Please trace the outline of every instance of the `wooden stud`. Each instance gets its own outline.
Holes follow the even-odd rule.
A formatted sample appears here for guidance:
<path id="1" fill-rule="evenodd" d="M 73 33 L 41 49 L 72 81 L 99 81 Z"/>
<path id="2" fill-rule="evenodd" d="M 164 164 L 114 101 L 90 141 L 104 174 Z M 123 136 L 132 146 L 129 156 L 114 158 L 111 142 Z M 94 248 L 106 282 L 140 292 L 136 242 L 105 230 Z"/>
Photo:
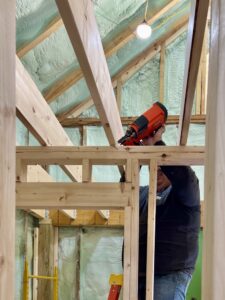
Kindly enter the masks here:
<path id="1" fill-rule="evenodd" d="M 131 254 L 130 279 L 130 299 L 137 299 L 138 291 L 138 265 L 139 233 L 139 174 L 140 168 L 138 160 L 132 160 L 132 181 L 131 204 L 131 234 L 130 232 L 131 237 L 130 250 Z"/>
<path id="2" fill-rule="evenodd" d="M 117 104 L 120 115 L 121 113 L 122 97 L 122 87 L 123 85 L 121 79 L 118 79 L 117 81 L 116 96 Z"/>
<path id="3" fill-rule="evenodd" d="M 164 85 L 165 81 L 165 52 L 166 46 L 165 48 L 165 44 L 164 42 L 161 46 L 160 57 L 160 102 L 163 103 L 164 101 L 164 93 L 165 83 Z"/>
<path id="4" fill-rule="evenodd" d="M 50 35 L 56 31 L 61 27 L 63 23 L 60 17 L 58 16 L 56 16 L 50 23 L 44 31 L 38 36 L 30 42 L 26 43 L 25 45 L 21 46 L 19 50 L 17 50 L 17 56 L 20 58 L 24 56 L 27 53 L 34 48 L 44 40 L 50 36 Z"/>
<path id="5" fill-rule="evenodd" d="M 92 172 L 92 165 L 90 164 L 90 160 L 86 159 L 83 159 L 82 168 L 82 182 L 91 182 Z"/>
<path id="6" fill-rule="evenodd" d="M 154 294 L 154 265 L 155 243 L 155 226 L 156 208 L 157 176 L 157 161 L 155 160 L 151 160 L 149 167 L 150 167 L 149 191 L 148 204 L 148 224 L 147 245 L 147 253 L 146 284 L 146 299 L 149 300 L 153 300 Z"/>
<path id="7" fill-rule="evenodd" d="M 186 144 L 187 140 L 192 109 L 194 98 L 196 83 L 200 60 L 202 47 L 203 43 L 207 17 L 209 2 L 209 0 L 192 0 L 192 6 L 190 20 L 189 19 L 188 35 L 186 51 L 186 65 L 184 77 L 183 93 L 183 97 L 180 118 L 179 129 L 178 144 L 182 145 Z"/>
<path id="8" fill-rule="evenodd" d="M 39 232 L 38 255 L 38 269 L 39 275 L 46 276 L 53 276 L 54 268 L 54 232 L 52 224 L 50 219 L 45 219 L 39 222 Z M 38 285 L 38 299 L 53 299 L 53 281 L 49 280 L 39 280 Z"/>
<path id="9" fill-rule="evenodd" d="M 39 229 L 40 228 L 36 227 L 34 229 L 33 247 L 33 275 L 38 275 L 38 243 L 39 233 Z M 33 300 L 37 300 L 38 281 L 38 280 L 34 278 L 33 281 L 32 287 L 33 295 Z"/>
<path id="10" fill-rule="evenodd" d="M 123 286 L 123 299 L 130 299 L 131 281 L 130 276 L 131 278 L 131 234 L 132 230 L 131 226 L 132 210 L 131 206 L 126 206 L 128 207 L 125 207 L 124 228 L 124 255 L 123 270 L 124 275 Z"/>
<path id="11" fill-rule="evenodd" d="M 15 275 L 15 192 L 15 179 L 16 175 L 15 166 L 15 143 L 16 139 L 15 134 L 16 130 L 15 119 L 15 18 L 15 1 L 0 1 L 0 85 L 0 136 L 1 140 L 0 151 L 0 173 L 1 171 L 0 182 L 0 238 L 0 299 L 14 300 L 15 292 L 14 281 Z"/>
<path id="12" fill-rule="evenodd" d="M 58 227 L 54 227 L 54 268 L 57 267 L 58 269 L 58 248 L 59 232 Z"/>
<path id="13" fill-rule="evenodd" d="M 94 102 L 110 145 L 114 145 L 117 144 L 117 140 L 123 135 L 123 131 L 118 110 L 109 72 L 101 41 L 101 40 L 94 14 L 93 5 L 92 0 L 75 2 L 70 0 L 57 0 L 56 2 L 63 20 L 70 39 L 84 75 L 92 97 Z M 90 47 L 90 41 L 93 41 L 92 45 Z"/>
<path id="14" fill-rule="evenodd" d="M 224 282 L 225 274 L 225 261 L 224 257 L 225 249 L 225 236 L 224 232 L 225 224 L 225 210 L 224 193 L 225 171 L 225 136 L 223 132 L 225 107 L 224 94 L 225 64 L 225 2 L 222 0 L 211 0 L 212 10 L 212 17 L 210 39 L 209 76 L 209 83 L 207 103 L 206 153 L 205 176 L 205 226 L 203 244 L 203 258 L 202 299 L 209 300 L 225 299 L 225 286 Z"/>

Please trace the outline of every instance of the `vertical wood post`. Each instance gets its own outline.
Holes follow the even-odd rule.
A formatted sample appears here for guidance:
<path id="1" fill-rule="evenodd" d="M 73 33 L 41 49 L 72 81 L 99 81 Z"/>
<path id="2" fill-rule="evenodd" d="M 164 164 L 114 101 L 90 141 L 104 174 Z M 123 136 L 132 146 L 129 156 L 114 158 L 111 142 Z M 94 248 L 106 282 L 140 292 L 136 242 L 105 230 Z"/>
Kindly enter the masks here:
<path id="1" fill-rule="evenodd" d="M 0 0 L 0 140 L 1 138 L 0 147 L 0 238 L 0 299 L 14 300 L 15 255 L 15 139 L 16 141 L 15 134 L 15 1 L 11 0 L 8 1 Z"/>
<path id="2" fill-rule="evenodd" d="M 45 219 L 41 221 L 40 222 L 39 232 L 38 257 L 38 269 L 39 275 L 44 276 L 53 276 L 54 270 L 54 229 L 52 225 L 52 223 L 50 219 Z M 38 299 L 53 299 L 53 281 L 51 280 L 39 280 L 38 285 Z"/>
<path id="3" fill-rule="evenodd" d="M 124 258 L 123 267 L 124 271 L 123 290 L 123 299 L 130 299 L 130 282 L 131 262 L 131 216 L 132 218 L 131 211 L 131 207 L 129 206 L 125 208 L 124 215 Z"/>
<path id="4" fill-rule="evenodd" d="M 164 42 L 161 46 L 160 57 L 160 102 L 163 103 L 164 101 L 164 95 L 165 79 L 165 57 L 166 47 Z"/>
<path id="5" fill-rule="evenodd" d="M 35 227 L 37 228 L 34 228 L 34 245 L 33 262 L 33 275 L 38 275 L 38 242 L 39 232 L 39 228 Z M 37 300 L 37 293 L 38 285 L 38 281 L 37 279 L 33 279 L 33 300 Z"/>
<path id="6" fill-rule="evenodd" d="M 147 269 L 146 276 L 146 300 L 153 300 L 154 298 L 154 265 L 155 243 L 155 223 L 156 207 L 157 175 L 157 161 L 155 160 L 151 160 L 150 165 L 149 191 L 148 204 L 148 225 L 147 246 Z"/>
<path id="7" fill-rule="evenodd" d="M 225 261 L 224 257 L 225 249 L 225 236 L 224 232 L 225 224 L 225 203 L 224 199 L 225 167 L 225 144 L 224 123 L 225 107 L 224 94 L 225 72 L 225 4 L 224 0 L 212 0 L 212 18 L 210 40 L 211 46 L 209 60 L 209 81 L 207 111 L 206 150 L 205 175 L 205 219 L 206 223 L 203 241 L 203 292 L 202 299 L 207 300 L 221 300 L 225 299 Z"/>
<path id="8" fill-rule="evenodd" d="M 140 168 L 139 163 L 137 159 L 133 159 L 132 162 L 132 185 L 131 206 L 131 262 L 130 283 L 130 300 L 137 300 L 138 286 L 138 260 L 139 238 L 139 174 Z"/>

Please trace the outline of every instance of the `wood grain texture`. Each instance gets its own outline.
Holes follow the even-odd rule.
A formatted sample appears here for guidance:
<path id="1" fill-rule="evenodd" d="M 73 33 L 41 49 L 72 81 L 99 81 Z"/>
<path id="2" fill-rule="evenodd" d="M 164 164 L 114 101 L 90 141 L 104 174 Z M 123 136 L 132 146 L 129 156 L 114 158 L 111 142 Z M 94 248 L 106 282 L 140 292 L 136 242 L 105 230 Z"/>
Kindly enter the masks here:
<path id="1" fill-rule="evenodd" d="M 147 244 L 147 253 L 146 284 L 146 299 L 149 300 L 153 300 L 154 298 L 154 272 L 155 250 L 155 231 L 156 209 L 156 204 L 157 182 L 157 161 L 153 160 L 151 160 L 149 165 L 150 169 L 149 184 L 148 209 L 148 221 Z"/>
<path id="2" fill-rule="evenodd" d="M 131 185 L 127 183 L 122 191 L 120 183 L 48 183 L 17 183 L 16 188 L 16 202 L 17 207 L 25 209 L 30 208 L 46 208 L 71 209 L 75 208 L 90 209 L 120 209 L 128 205 L 129 200 Z"/>
<path id="3" fill-rule="evenodd" d="M 60 122 L 63 127 L 70 127 L 89 126 L 100 126 L 101 124 L 100 119 L 98 118 L 77 118 L 70 117 L 72 118 L 67 118 Z M 191 118 L 190 123 L 195 124 L 205 124 L 205 120 L 206 118 L 205 114 L 203 115 L 193 115 Z M 129 117 L 121 117 L 122 126 L 123 125 L 127 125 L 127 126 L 133 123 L 138 117 L 139 116 L 131 116 Z M 169 115 L 166 124 L 169 125 L 175 124 L 179 124 L 179 115 Z"/>
<path id="4" fill-rule="evenodd" d="M 74 1 L 68 0 L 58 0 L 56 1 L 67 31 L 79 62 L 97 110 L 110 145 L 114 145 L 117 144 L 117 140 L 123 135 L 123 131 L 114 93 L 108 68 L 100 36 L 94 14 L 93 5 L 92 1 L 88 0 L 83 0 L 75 3 Z"/>
<path id="5" fill-rule="evenodd" d="M 89 159 L 92 164 L 99 165 L 125 165 L 128 159 L 139 159 L 141 164 L 148 164 L 148 159 L 157 159 L 158 163 L 162 165 L 181 165 L 179 164 L 188 165 L 203 165 L 204 163 L 205 148 L 201 146 L 159 146 L 155 147 L 151 146 L 129 146 L 125 147 L 121 146 L 116 148 L 104 146 L 92 147 L 83 147 L 17 147 L 17 158 L 22 159 L 24 163 L 29 165 L 36 164 L 44 165 L 53 164 L 82 164 L 82 159 Z"/>
<path id="6" fill-rule="evenodd" d="M 139 178 L 140 166 L 138 160 L 136 159 L 137 160 L 132 160 L 132 167 L 131 171 L 132 189 L 130 205 L 131 205 L 131 214 L 130 218 L 131 218 L 130 247 L 130 289 L 129 287 L 130 293 L 130 298 L 128 299 L 137 299 L 138 291 L 138 271 L 139 243 Z"/>
<path id="7" fill-rule="evenodd" d="M 15 1 L 0 1 L 0 136 L 1 140 L 0 145 L 0 237 L 1 235 L 0 244 L 0 299 L 14 300 L 15 288 L 14 289 L 15 265 L 15 192 L 14 194 L 15 186 L 15 140 L 16 142 L 15 131 L 16 127 L 15 122 Z"/>
<path id="8" fill-rule="evenodd" d="M 188 134 L 191 116 L 193 104 L 197 78 L 200 61 L 203 42 L 206 25 L 207 17 L 208 12 L 209 0 L 192 0 L 192 6 L 191 13 L 188 28 L 188 34 L 186 50 L 186 64 L 184 76 L 182 103 L 179 127 L 178 144 L 183 145 L 187 143 Z"/>
<path id="9" fill-rule="evenodd" d="M 51 109 L 46 102 L 33 81 L 27 72 L 18 58 L 16 60 L 16 99 L 17 115 L 25 125 L 34 135 L 42 145 L 53 145 L 57 146 L 62 145 L 72 146 L 73 144 L 65 132 L 55 116 Z M 64 169 L 71 178 L 72 179 L 77 181 L 81 181 L 81 171 L 79 166 L 68 166 L 64 168 Z"/>
<path id="10" fill-rule="evenodd" d="M 225 135 L 223 131 L 224 125 L 225 104 L 224 97 L 225 69 L 225 2 L 222 0 L 212 0 L 212 18 L 210 38 L 209 75 L 209 83 L 207 105 L 207 119 L 206 142 L 206 156 L 205 179 L 205 229 L 203 243 L 203 292 L 202 299 L 209 300 L 225 299 L 225 261 L 224 257 L 225 249 L 225 236 L 224 232 L 225 224 L 225 210 L 224 193 L 225 171 Z"/>
<path id="11" fill-rule="evenodd" d="M 54 229 L 52 225 L 50 220 L 49 219 L 50 223 L 44 222 L 40 222 L 39 225 L 39 229 L 38 252 L 38 269 L 39 275 L 46 276 L 53 276 L 54 268 Z M 38 283 L 38 299 L 53 299 L 53 281 L 51 280 L 39 280 Z"/>

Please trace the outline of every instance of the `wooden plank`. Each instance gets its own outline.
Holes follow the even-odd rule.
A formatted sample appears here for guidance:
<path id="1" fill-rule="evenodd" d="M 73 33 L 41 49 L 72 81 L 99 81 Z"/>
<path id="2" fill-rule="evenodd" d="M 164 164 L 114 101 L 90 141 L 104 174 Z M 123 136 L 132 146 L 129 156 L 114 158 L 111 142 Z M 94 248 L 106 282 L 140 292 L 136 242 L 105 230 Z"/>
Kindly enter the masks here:
<path id="1" fill-rule="evenodd" d="M 182 101 L 182 105 L 180 117 L 179 130 L 178 143 L 181 145 L 185 145 L 187 141 L 188 134 L 194 98 L 197 77 L 200 60 L 201 56 L 201 52 L 204 38 L 204 34 L 206 25 L 208 9 L 209 4 L 209 0 L 193 0 L 191 14 L 189 22 L 188 31 L 188 35 L 186 51 L 186 65 L 184 77 L 183 94 Z"/>
<path id="2" fill-rule="evenodd" d="M 48 38 L 51 34 L 58 30 L 62 25 L 63 23 L 60 17 L 58 16 L 56 16 L 48 25 L 44 31 L 34 39 L 30 42 L 29 42 L 22 46 L 17 50 L 17 56 L 20 58 L 24 56 L 27 53 L 34 48 L 44 40 Z"/>
<path id="3" fill-rule="evenodd" d="M 46 165 L 49 164 L 72 164 L 77 163 L 81 164 L 83 159 L 90 159 L 91 163 L 97 165 L 125 165 L 128 158 L 129 159 L 139 159 L 141 164 L 148 164 L 148 159 L 156 159 L 162 165 L 178 165 L 182 164 L 187 165 L 204 165 L 204 155 L 205 151 L 204 147 L 200 146 L 160 146 L 156 147 L 150 146 L 129 146 L 125 147 L 121 146 L 116 148 L 103 146 L 93 147 L 87 146 L 89 147 L 17 147 L 17 159 L 22 159 L 24 163 L 29 165 L 34 164 Z"/>
<path id="4" fill-rule="evenodd" d="M 121 183 L 46 183 L 17 183 L 16 188 L 16 204 L 18 208 L 46 208 L 71 209 L 75 208 L 102 209 L 108 208 L 115 209 L 122 208 L 128 205 L 129 197 L 129 193 L 131 186 L 129 183 L 125 184 L 123 190 L 121 190 Z"/>
<path id="5" fill-rule="evenodd" d="M 82 170 L 82 182 L 91 182 L 92 174 L 92 166 L 89 159 L 83 159 L 82 164 L 83 165 Z"/>
<path id="6" fill-rule="evenodd" d="M 34 135 L 42 145 L 66 145 L 70 146 L 73 145 L 69 138 L 53 113 L 50 107 L 49 107 L 34 83 L 17 57 L 16 62 L 16 99 L 17 115 L 26 126 Z M 71 178 L 72 179 L 77 181 L 81 181 L 81 170 L 79 166 L 66 166 L 64 169 Z"/>
<path id="7" fill-rule="evenodd" d="M 0 151 L 0 168 L 1 172 L 0 179 L 0 237 L 1 235 L 0 244 L 0 299 L 6 299 L 13 300 L 15 293 L 14 281 L 15 273 L 15 195 L 14 191 L 15 187 L 15 178 L 16 174 L 15 169 L 15 133 L 16 129 L 15 118 L 15 1 L 0 1 L 0 71 L 0 136 L 1 140 Z"/>
<path id="8" fill-rule="evenodd" d="M 39 229 L 40 228 L 36 227 L 34 229 L 33 247 L 33 275 L 38 275 L 38 247 L 39 233 Z M 33 281 L 32 290 L 33 296 L 33 300 L 37 300 L 37 294 L 38 284 L 38 280 L 34 278 Z"/>
<path id="9" fill-rule="evenodd" d="M 117 80 L 116 95 L 116 99 L 119 112 L 120 113 L 121 113 L 122 97 L 122 89 L 123 85 L 121 79 L 119 79 Z"/>
<path id="10" fill-rule="evenodd" d="M 52 225 L 52 223 L 50 219 L 46 219 L 40 222 L 39 223 L 39 228 L 38 261 L 38 269 L 39 275 L 46 276 L 53 276 L 54 268 L 54 229 Z M 53 299 L 53 280 L 39 280 L 38 283 L 38 299 Z"/>
<path id="11" fill-rule="evenodd" d="M 131 224 L 132 212 L 132 208 L 129 206 L 125 208 L 124 228 L 124 250 L 123 275 L 124 275 L 123 282 L 123 299 L 131 299 L 130 296 L 130 287 L 131 281 L 130 279 L 131 265 Z"/>
<path id="12" fill-rule="evenodd" d="M 100 119 L 98 118 L 67 118 L 61 122 L 61 125 L 65 127 L 70 127 L 89 126 L 100 126 L 101 124 Z M 197 124 L 205 124 L 206 117 L 205 114 L 203 115 L 195 115 L 191 116 L 191 118 L 190 123 Z M 121 121 L 123 126 L 132 124 L 138 117 L 139 116 L 131 116 L 129 117 L 121 117 Z M 179 115 L 176 116 L 170 115 L 167 120 L 166 124 L 169 125 L 175 124 L 179 124 Z"/>
<path id="13" fill-rule="evenodd" d="M 131 263 L 130 268 L 130 299 L 137 299 L 138 291 L 138 273 L 139 241 L 139 175 L 140 167 L 138 161 L 139 160 L 132 160 L 132 185 L 131 202 L 130 200 L 131 206 L 131 229 L 130 236 L 131 240 L 130 245 L 130 259 Z"/>
<path id="14" fill-rule="evenodd" d="M 71 114 L 73 118 L 76 117 L 77 117 L 86 110 L 90 108 L 94 104 L 93 100 L 89 97 L 88 98 L 77 105 L 66 111 L 58 115 L 57 116 L 57 117 L 60 123 L 61 122 L 69 116 L 71 116 Z"/>
<path id="15" fill-rule="evenodd" d="M 123 130 L 119 114 L 108 68 L 96 22 L 94 13 L 92 0 L 75 2 L 71 0 L 57 0 L 56 2 L 63 20 L 72 44 L 84 75 L 92 97 L 94 102 L 110 145 L 114 145 L 117 144 L 117 140 L 123 135 Z"/>
<path id="16" fill-rule="evenodd" d="M 129 41 L 134 38 L 136 38 L 134 32 L 137 26 L 143 21 L 143 17 L 137 19 L 123 31 L 113 39 L 104 45 L 105 56 L 108 57 L 112 55 L 122 47 Z M 70 87 L 83 77 L 81 69 L 73 71 L 64 78 L 65 79 L 60 80 L 45 92 L 44 95 L 46 101 L 50 102 L 67 90 Z M 147 20 L 150 25 L 154 23 L 158 19 L 161 17 L 176 5 L 180 0 L 172 0 L 154 15 Z"/>
<path id="17" fill-rule="evenodd" d="M 58 269 L 58 248 L 59 236 L 58 227 L 54 227 L 54 268 L 57 267 Z"/>
<path id="18" fill-rule="evenodd" d="M 149 300 L 153 300 L 154 298 L 154 266 L 155 244 L 155 228 L 156 208 L 156 204 L 157 182 L 157 161 L 153 160 L 152 159 L 149 165 L 150 169 L 149 187 L 148 206 L 148 222 L 147 245 L 147 253 L 146 284 L 146 299 Z"/>
<path id="19" fill-rule="evenodd" d="M 164 93 L 165 83 L 164 85 L 165 81 L 165 51 L 166 49 L 165 44 L 164 42 L 161 46 L 160 59 L 160 102 L 163 103 L 164 101 Z"/>
<path id="20" fill-rule="evenodd" d="M 211 47 L 209 61 L 209 83 L 207 103 L 207 119 L 206 142 L 207 148 L 206 157 L 205 180 L 205 226 L 203 244 L 203 290 L 202 299 L 207 300 L 225 299 L 225 287 L 224 283 L 225 273 L 225 262 L 224 258 L 225 248 L 225 236 L 224 232 L 225 224 L 225 210 L 224 193 L 225 171 L 225 136 L 223 132 L 224 124 L 224 114 L 225 110 L 224 91 L 225 65 L 225 2 L 222 0 L 212 0 L 212 18 L 210 40 Z"/>
<path id="21" fill-rule="evenodd" d="M 112 84 L 114 88 L 118 85 L 117 84 L 118 80 L 121 80 L 121 84 L 128 80 L 133 75 L 151 59 L 160 51 L 160 45 L 168 40 L 172 41 L 174 36 L 174 38 L 176 38 L 178 33 L 181 34 L 186 28 L 188 17 L 184 17 L 176 23 L 172 29 L 154 42 L 154 44 L 149 46 L 148 48 L 134 58 L 126 65 L 116 74 L 112 77 Z M 69 116 L 71 111 L 77 107 L 75 105 L 74 108 L 69 109 L 68 111 L 64 112 L 64 116 L 67 115 L 67 117 Z M 64 90 L 57 87 L 62 93 Z M 65 86 L 63 80 L 61 85 Z"/>

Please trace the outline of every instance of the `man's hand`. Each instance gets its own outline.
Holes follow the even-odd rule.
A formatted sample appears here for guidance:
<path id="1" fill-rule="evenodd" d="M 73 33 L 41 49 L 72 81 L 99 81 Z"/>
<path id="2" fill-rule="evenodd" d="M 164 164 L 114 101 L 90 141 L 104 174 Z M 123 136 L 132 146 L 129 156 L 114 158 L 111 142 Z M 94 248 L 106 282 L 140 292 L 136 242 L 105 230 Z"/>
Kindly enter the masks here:
<path id="1" fill-rule="evenodd" d="M 165 126 L 161 126 L 163 127 L 160 127 L 157 131 L 154 136 L 151 136 L 145 139 L 143 139 L 143 145 L 149 145 L 149 146 L 153 145 L 157 142 L 162 140 L 162 135 L 165 131 Z"/>

